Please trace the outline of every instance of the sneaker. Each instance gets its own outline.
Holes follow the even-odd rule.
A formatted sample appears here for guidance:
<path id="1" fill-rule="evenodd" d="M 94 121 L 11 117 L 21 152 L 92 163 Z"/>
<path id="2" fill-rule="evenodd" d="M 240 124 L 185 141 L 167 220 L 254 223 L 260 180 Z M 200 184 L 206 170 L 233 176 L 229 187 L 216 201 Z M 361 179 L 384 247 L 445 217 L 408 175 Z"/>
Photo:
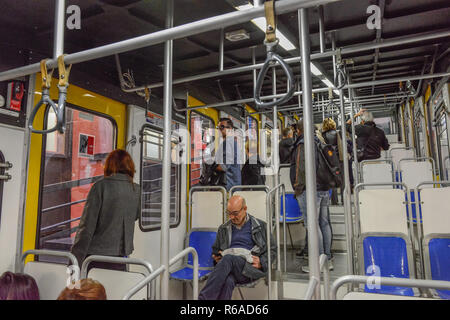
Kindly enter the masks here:
<path id="1" fill-rule="evenodd" d="M 334 270 L 334 266 L 332 260 L 334 259 L 329 259 L 328 261 L 329 269 L 330 271 Z"/>
<path id="2" fill-rule="evenodd" d="M 301 267 L 301 270 L 305 273 L 309 273 L 310 272 L 309 265 L 305 265 Z"/>

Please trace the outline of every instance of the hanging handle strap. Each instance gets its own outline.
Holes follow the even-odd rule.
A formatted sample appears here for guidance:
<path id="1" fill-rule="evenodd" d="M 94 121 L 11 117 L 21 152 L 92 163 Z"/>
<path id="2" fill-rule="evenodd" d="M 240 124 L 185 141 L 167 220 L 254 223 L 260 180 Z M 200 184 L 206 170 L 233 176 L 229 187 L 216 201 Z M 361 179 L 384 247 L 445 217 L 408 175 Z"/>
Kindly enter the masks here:
<path id="1" fill-rule="evenodd" d="M 40 64 L 42 81 L 42 97 L 31 112 L 28 124 L 29 129 L 34 133 L 41 134 L 45 134 L 53 132 L 57 130 L 61 133 L 64 133 L 65 129 L 65 108 L 69 75 L 71 69 L 71 65 L 66 69 L 64 62 L 64 55 L 60 55 L 58 59 L 59 81 L 58 86 L 59 92 L 57 105 L 50 97 L 51 80 L 53 71 L 50 73 L 47 72 L 47 67 L 46 65 L 47 59 L 42 60 Z M 33 127 L 33 123 L 38 110 L 43 106 L 48 106 L 52 108 L 56 116 L 56 123 L 54 127 L 44 130 L 38 130 Z"/>
<path id="2" fill-rule="evenodd" d="M 48 74 L 46 63 L 48 59 L 43 59 L 45 60 L 41 60 L 40 64 L 42 83 L 42 95 L 40 100 L 31 112 L 28 124 L 29 129 L 34 133 L 43 134 L 49 133 L 58 130 L 58 122 L 54 127 L 50 129 L 44 130 L 36 130 L 33 126 L 34 119 L 37 113 L 41 106 L 47 106 L 51 107 L 56 114 L 58 114 L 58 110 L 57 106 L 54 101 L 50 99 L 50 96 L 49 89 L 50 91 L 53 70 Z"/>
<path id="3" fill-rule="evenodd" d="M 267 49 L 267 56 L 264 64 L 258 75 L 254 92 L 254 96 L 255 102 L 258 107 L 266 108 L 278 105 L 288 101 L 293 95 L 295 91 L 295 82 L 292 70 L 282 57 L 275 53 L 275 49 L 279 42 L 276 36 L 276 19 L 274 1 L 267 1 L 264 3 L 266 20 L 266 36 L 264 42 Z M 275 65 L 277 61 L 279 63 L 287 77 L 287 93 L 278 100 L 263 103 L 260 97 L 261 91 L 265 76 L 270 67 Z"/>

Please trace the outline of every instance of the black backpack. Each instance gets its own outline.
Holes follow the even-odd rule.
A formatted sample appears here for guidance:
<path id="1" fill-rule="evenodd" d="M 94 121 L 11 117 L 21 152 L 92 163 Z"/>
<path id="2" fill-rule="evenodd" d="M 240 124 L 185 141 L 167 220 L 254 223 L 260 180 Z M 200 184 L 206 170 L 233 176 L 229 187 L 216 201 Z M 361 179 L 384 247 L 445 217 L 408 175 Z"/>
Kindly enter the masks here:
<path id="1" fill-rule="evenodd" d="M 338 155 L 335 149 L 332 145 L 324 143 L 320 141 L 316 143 L 316 150 L 317 154 L 316 159 L 316 170 L 317 184 L 323 186 L 330 188 L 336 188 L 341 186 L 342 182 L 341 169 Z"/>

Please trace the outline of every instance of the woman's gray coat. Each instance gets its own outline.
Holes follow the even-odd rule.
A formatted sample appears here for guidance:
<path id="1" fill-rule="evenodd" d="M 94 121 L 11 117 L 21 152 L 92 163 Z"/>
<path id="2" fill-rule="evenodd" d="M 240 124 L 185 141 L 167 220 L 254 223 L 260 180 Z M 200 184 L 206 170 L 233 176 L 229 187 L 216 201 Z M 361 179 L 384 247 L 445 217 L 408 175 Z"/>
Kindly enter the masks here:
<path id="1" fill-rule="evenodd" d="M 134 225 L 140 214 L 140 188 L 138 184 L 132 183 L 130 177 L 125 174 L 114 174 L 97 181 L 92 187 L 88 195 L 79 226 L 71 252 L 76 256 L 81 267 L 83 260 L 89 255 L 125 256 L 131 254 L 133 250 Z"/>

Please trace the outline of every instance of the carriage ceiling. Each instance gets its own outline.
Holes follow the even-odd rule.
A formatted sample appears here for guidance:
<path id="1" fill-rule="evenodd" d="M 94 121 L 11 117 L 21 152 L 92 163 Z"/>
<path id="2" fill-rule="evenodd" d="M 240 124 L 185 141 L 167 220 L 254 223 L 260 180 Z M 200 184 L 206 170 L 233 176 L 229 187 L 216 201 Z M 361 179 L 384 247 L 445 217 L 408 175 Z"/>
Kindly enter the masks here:
<path id="1" fill-rule="evenodd" d="M 331 38 L 334 34 L 337 48 L 386 40 L 428 32 L 450 30 L 450 0 L 343 0 L 324 5 L 324 22 L 326 34 L 326 49 L 331 49 Z M 67 0 L 66 5 L 78 5 L 81 10 L 81 29 L 65 30 L 65 53 L 73 53 L 165 29 L 165 0 Z M 52 56 L 55 0 L 16 0 L 1 2 L 0 37 L 0 71 L 36 62 Z M 445 72 L 449 64 L 450 37 L 446 37 L 376 50 L 369 50 L 342 56 L 352 63 L 347 66 L 353 83 L 407 76 L 421 75 L 423 68 L 426 72 Z M 220 36 L 220 29 L 174 41 L 173 79 L 214 71 L 218 71 Z M 80 64 L 73 67 L 74 78 L 72 82 L 87 87 L 82 83 L 93 82 L 89 87 L 126 103 L 145 105 L 143 99 L 135 94 L 121 93 L 114 55 Z M 123 73 L 131 69 L 137 86 L 163 81 L 164 44 L 119 54 Z M 252 64 L 252 47 L 256 48 L 256 62 L 263 62 L 266 54 L 263 44 L 264 33 L 251 22 L 225 28 L 225 33 L 241 29 L 246 30 L 250 39 L 233 42 L 224 40 L 224 69 Z M 234 5 L 242 0 L 175 0 L 174 19 L 175 26 L 235 11 Z M 253 77 L 251 72 L 221 76 L 220 81 L 227 100 L 253 96 Z M 174 86 L 175 97 L 182 98 L 186 89 L 193 92 L 206 103 L 222 101 L 217 77 Z M 278 51 L 285 58 L 299 56 L 298 22 L 297 11 L 278 16 L 278 27 L 295 45 L 296 49 L 288 52 L 280 47 Z M 309 15 L 311 53 L 319 52 L 319 17 L 317 8 L 310 8 Z M 362 96 L 394 93 L 399 91 L 399 83 L 356 89 L 356 96 Z M 366 23 L 369 16 L 365 9 L 374 4 L 380 6 L 382 18 L 381 29 L 368 29 Z M 332 58 L 316 60 L 331 80 L 333 73 Z M 277 78 L 277 92 L 284 92 L 286 84 L 280 69 Z M 154 89 L 152 94 L 159 110 L 163 89 Z M 263 89 L 263 94 L 272 94 L 271 78 L 267 77 Z M 326 87 L 320 79 L 313 76 L 313 88 Z M 300 78 L 300 64 L 292 64 L 294 74 Z M 418 81 L 411 81 L 414 88 L 418 87 Z M 289 103 L 296 103 L 296 98 Z"/>

